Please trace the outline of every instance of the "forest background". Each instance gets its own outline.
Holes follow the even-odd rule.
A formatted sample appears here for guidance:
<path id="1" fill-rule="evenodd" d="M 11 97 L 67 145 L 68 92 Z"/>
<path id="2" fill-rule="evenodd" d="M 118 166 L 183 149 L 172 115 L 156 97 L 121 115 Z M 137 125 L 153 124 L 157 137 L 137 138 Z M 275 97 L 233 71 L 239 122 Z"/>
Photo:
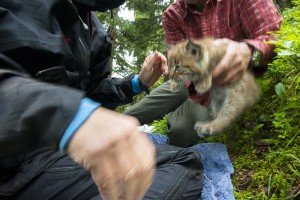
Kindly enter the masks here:
<path id="1" fill-rule="evenodd" d="M 232 179 L 236 199 L 300 199 L 300 80 L 300 0 L 273 0 L 284 19 L 280 30 L 276 35 L 279 40 L 272 42 L 276 47 L 276 56 L 274 60 L 269 66 L 268 72 L 262 78 L 258 79 L 262 92 L 262 96 L 253 109 L 247 112 L 238 122 L 233 129 L 217 137 L 204 139 L 200 142 L 218 142 L 226 145 L 235 170 Z M 165 0 L 161 1 L 153 0 L 130 0 L 120 8 L 98 14 L 99 18 L 104 25 L 113 41 L 113 59 L 111 60 L 113 68 L 113 76 L 125 76 L 129 74 L 139 72 L 145 57 L 156 50 L 165 53 L 164 38 L 164 33 L 161 25 L 162 13 L 174 0 Z M 155 128 L 154 132 L 166 134 L 166 122 L 165 118 L 151 123 Z M 117 111 L 122 112 L 140 100 L 145 94 L 137 95 L 132 104 L 120 107 Z M 162 77 L 151 89 L 166 81 Z"/>

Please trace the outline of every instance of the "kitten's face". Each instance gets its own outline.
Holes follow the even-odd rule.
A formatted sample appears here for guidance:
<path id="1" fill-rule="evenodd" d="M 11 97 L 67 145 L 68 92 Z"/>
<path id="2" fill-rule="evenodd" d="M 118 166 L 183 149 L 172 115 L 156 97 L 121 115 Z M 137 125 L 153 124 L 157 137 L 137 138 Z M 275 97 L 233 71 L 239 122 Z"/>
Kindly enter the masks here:
<path id="1" fill-rule="evenodd" d="M 193 81 L 201 79 L 201 77 L 208 74 L 210 70 L 209 67 L 209 55 L 208 48 L 205 43 L 201 44 L 202 43 L 194 43 L 190 41 L 186 41 L 176 45 L 170 50 L 168 58 L 169 70 L 169 78 L 172 80 L 171 85 L 171 90 L 174 91 L 178 90 L 180 87 L 184 86 L 187 80 Z"/>

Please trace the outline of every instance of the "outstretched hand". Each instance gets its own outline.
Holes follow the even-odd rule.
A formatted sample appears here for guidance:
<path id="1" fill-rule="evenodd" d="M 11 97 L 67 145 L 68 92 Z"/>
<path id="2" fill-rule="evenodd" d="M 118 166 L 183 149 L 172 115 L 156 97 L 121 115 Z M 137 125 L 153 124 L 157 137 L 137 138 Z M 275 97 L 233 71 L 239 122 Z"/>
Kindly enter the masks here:
<path id="1" fill-rule="evenodd" d="M 227 45 L 227 50 L 223 58 L 219 63 L 214 70 L 212 75 L 213 77 L 213 85 L 219 86 L 223 86 L 232 84 L 239 80 L 247 69 L 251 58 L 251 50 L 249 46 L 245 43 L 243 42 L 238 42 L 227 39 L 217 39 L 213 42 L 216 46 L 221 45 Z"/>
<path id="2" fill-rule="evenodd" d="M 156 51 L 154 53 L 146 57 L 141 70 L 139 74 L 139 78 L 142 84 L 143 84 L 148 87 L 152 86 L 159 78 L 162 74 L 165 75 L 167 74 L 167 68 L 168 70 L 167 64 L 167 60 L 165 56 L 161 53 Z"/>
<path id="3" fill-rule="evenodd" d="M 155 169 L 155 148 L 146 135 L 140 132 L 137 128 L 139 124 L 135 118 L 127 116 L 102 108 L 98 108 L 77 131 L 71 140 L 68 149 L 68 153 L 74 161 L 78 163 L 91 172 L 92 177 L 98 188 L 104 200 L 115 200 L 122 199 L 126 200 L 141 199 L 151 185 Z"/>

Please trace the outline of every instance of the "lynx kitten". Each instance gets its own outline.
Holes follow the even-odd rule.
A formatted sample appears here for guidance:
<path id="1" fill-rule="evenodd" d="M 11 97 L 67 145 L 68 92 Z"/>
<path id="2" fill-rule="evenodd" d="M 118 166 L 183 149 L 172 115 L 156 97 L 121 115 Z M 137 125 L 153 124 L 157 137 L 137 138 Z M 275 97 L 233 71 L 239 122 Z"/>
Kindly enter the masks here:
<path id="1" fill-rule="evenodd" d="M 245 72 L 242 78 L 233 85 L 220 87 L 212 87 L 212 71 L 222 58 L 226 51 L 227 47 L 223 45 L 217 46 L 213 42 L 213 38 L 205 38 L 197 40 L 187 40 L 176 45 L 170 50 L 168 59 L 169 65 L 169 76 L 171 80 L 171 91 L 175 91 L 181 87 L 185 87 L 186 81 L 190 81 L 194 86 L 197 93 L 203 94 L 208 92 L 211 98 L 211 102 L 210 106 L 214 117 L 212 121 L 205 122 L 197 121 L 194 128 L 197 132 L 199 137 L 205 137 L 217 135 L 230 126 L 245 110 L 253 105 L 259 97 L 259 88 L 253 75 L 249 70 Z"/>

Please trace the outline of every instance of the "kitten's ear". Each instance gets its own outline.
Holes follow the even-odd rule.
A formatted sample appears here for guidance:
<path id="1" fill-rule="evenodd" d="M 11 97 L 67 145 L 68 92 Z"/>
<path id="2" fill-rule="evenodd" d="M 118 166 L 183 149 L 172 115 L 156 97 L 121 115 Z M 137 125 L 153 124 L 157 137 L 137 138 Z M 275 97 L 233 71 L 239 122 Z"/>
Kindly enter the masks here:
<path id="1" fill-rule="evenodd" d="M 187 52 L 195 57 L 197 61 L 200 61 L 201 57 L 201 53 L 202 49 L 201 46 L 194 43 L 189 39 L 186 46 L 186 50 Z"/>

